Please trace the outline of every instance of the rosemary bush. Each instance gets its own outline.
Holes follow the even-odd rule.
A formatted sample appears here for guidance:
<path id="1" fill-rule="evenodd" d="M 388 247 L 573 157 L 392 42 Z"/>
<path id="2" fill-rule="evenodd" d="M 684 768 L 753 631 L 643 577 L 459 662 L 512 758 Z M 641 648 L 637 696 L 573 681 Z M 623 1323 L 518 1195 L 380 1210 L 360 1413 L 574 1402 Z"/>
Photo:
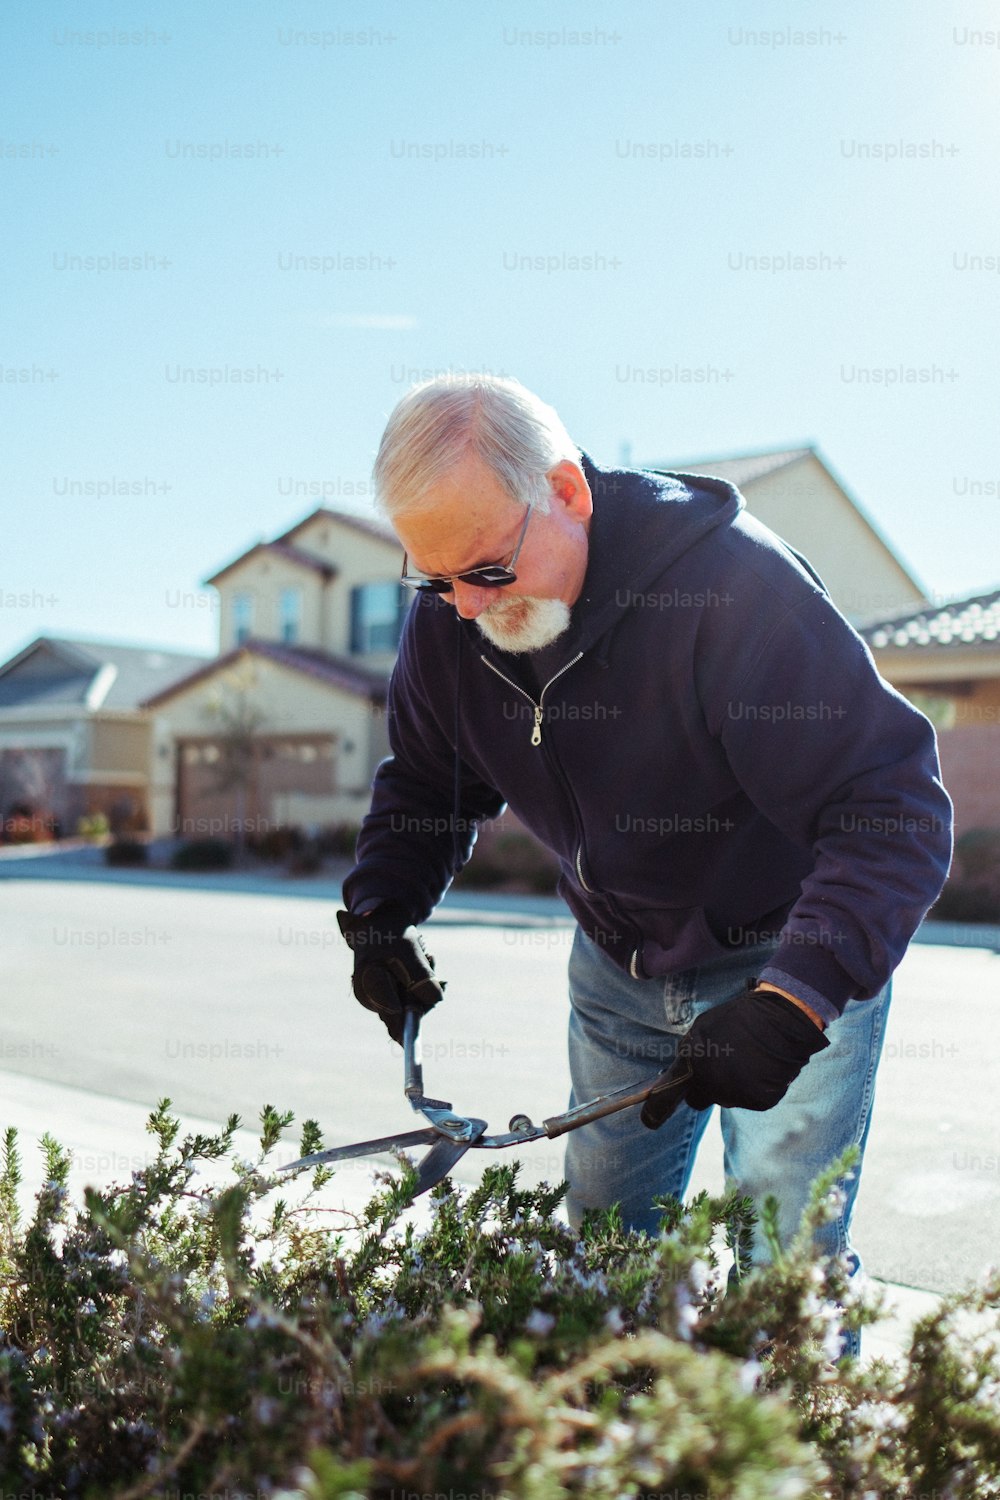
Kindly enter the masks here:
<path id="1" fill-rule="evenodd" d="M 475 1189 L 436 1188 L 426 1228 L 406 1221 L 415 1175 L 404 1157 L 401 1176 L 383 1175 L 364 1213 L 333 1228 L 316 1200 L 330 1169 L 306 1172 L 302 1202 L 287 1179 L 276 1188 L 269 1159 L 292 1115 L 264 1107 L 256 1161 L 234 1154 L 235 1115 L 218 1135 L 183 1138 L 165 1099 L 147 1122 L 159 1146 L 150 1165 L 127 1184 L 87 1190 L 82 1207 L 69 1204 L 67 1153 L 45 1136 L 46 1180 L 29 1223 L 18 1216 L 20 1165 L 15 1131 L 7 1131 L 0 1190 L 0 1471 L 3 1496 L 185 1500 L 333 1500 L 337 1497 L 558 1500 L 562 1497 L 742 1500 L 997 1500 L 1000 1486 L 1000 1277 L 948 1300 L 918 1324 L 903 1362 L 835 1364 L 838 1328 L 877 1320 L 839 1261 L 817 1258 L 810 1243 L 850 1162 L 839 1162 L 818 1182 L 796 1241 L 784 1248 L 775 1242 L 773 1206 L 756 1226 L 747 1199 L 699 1197 L 686 1208 L 665 1199 L 660 1236 L 625 1232 L 615 1212 L 591 1216 L 579 1237 L 553 1216 L 563 1189 L 519 1187 L 516 1165 L 490 1165 Z M 232 1179 L 220 1188 L 199 1184 L 199 1164 L 228 1158 Z M 768 1236 L 775 1264 L 753 1270 L 748 1255 L 754 1232 Z M 302 1154 L 320 1147 L 320 1129 L 308 1120 L 300 1133 Z M 716 1249 L 724 1239 L 734 1254 L 733 1275 L 724 1275 Z"/>

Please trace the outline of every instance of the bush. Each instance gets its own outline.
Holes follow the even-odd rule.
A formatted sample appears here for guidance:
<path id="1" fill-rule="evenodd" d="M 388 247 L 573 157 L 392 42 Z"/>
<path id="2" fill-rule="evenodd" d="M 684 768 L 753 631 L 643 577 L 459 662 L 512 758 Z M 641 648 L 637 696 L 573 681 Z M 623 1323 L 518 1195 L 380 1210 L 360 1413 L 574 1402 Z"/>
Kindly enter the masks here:
<path id="1" fill-rule="evenodd" d="M 110 866 L 123 867 L 145 866 L 148 862 L 148 850 L 146 844 L 138 840 L 130 839 L 119 839 L 105 847 L 104 855 L 105 863 Z"/>
<path id="2" fill-rule="evenodd" d="M 0 843 L 23 844 L 48 841 L 59 836 L 58 822 L 52 814 L 36 810 L 26 804 L 20 803 L 10 807 L 0 822 Z"/>
<path id="3" fill-rule="evenodd" d="M 298 877 L 315 875 L 321 873 L 323 868 L 323 860 L 317 842 L 311 841 L 305 843 L 291 855 L 287 867 L 289 875 Z"/>
<path id="4" fill-rule="evenodd" d="M 212 838 L 204 838 L 189 841 L 175 850 L 171 856 L 170 863 L 172 868 L 181 871 L 206 871 L 227 869 L 232 866 L 234 858 L 233 845 L 224 840 Z"/>
<path id="5" fill-rule="evenodd" d="M 109 835 L 110 827 L 107 816 L 102 812 L 94 812 L 81 816 L 77 821 L 77 836 L 95 842 L 105 838 Z"/>
<path id="6" fill-rule="evenodd" d="M 485 834 L 478 840 L 471 859 L 454 881 L 456 888 L 479 889 L 502 889 L 540 894 L 554 894 L 559 874 L 558 861 L 528 832 L 511 831 Z"/>
<path id="7" fill-rule="evenodd" d="M 774 1242 L 772 1205 L 760 1226 L 777 1258 L 764 1272 L 748 1266 L 752 1216 L 746 1200 L 697 1198 L 686 1210 L 667 1199 L 658 1238 L 624 1232 L 614 1211 L 591 1216 L 579 1237 L 552 1217 L 562 1190 L 518 1187 L 516 1165 L 491 1164 L 478 1187 L 458 1193 L 448 1180 L 433 1191 L 431 1224 L 421 1231 L 403 1217 L 416 1177 L 408 1163 L 397 1182 L 387 1176 L 363 1214 L 333 1230 L 313 1196 L 332 1173 L 314 1168 L 304 1203 L 286 1178 L 276 1199 L 266 1167 L 289 1116 L 264 1107 L 258 1160 L 231 1159 L 233 1181 L 217 1189 L 198 1185 L 197 1164 L 230 1156 L 237 1117 L 216 1136 L 183 1139 L 166 1099 L 148 1119 L 158 1154 L 124 1186 L 86 1190 L 84 1207 L 71 1209 L 66 1191 L 70 1155 L 43 1137 L 46 1179 L 30 1224 L 17 1219 L 17 1133 L 8 1130 L 0 1189 L 0 1463 L 5 1490 L 89 1500 L 191 1493 L 311 1500 L 476 1491 L 504 1500 L 611 1499 L 649 1494 L 736 1500 L 846 1500 L 888 1496 L 986 1500 L 1000 1493 L 1000 1279 L 944 1303 L 917 1326 L 905 1366 L 831 1364 L 836 1326 L 875 1320 L 849 1286 L 844 1263 L 814 1258 L 812 1230 L 827 1214 L 843 1162 L 824 1175 L 796 1241 L 783 1249 Z M 723 1229 L 736 1252 L 737 1277 L 727 1292 L 714 1247 Z M 307 1120 L 299 1149 L 317 1149 L 320 1129 Z"/>
<path id="8" fill-rule="evenodd" d="M 300 828 L 289 826 L 282 826 L 268 830 L 263 833 L 248 836 L 246 841 L 248 849 L 263 861 L 279 861 L 286 860 L 303 846 L 304 836 Z"/>
<path id="9" fill-rule="evenodd" d="M 360 830 L 360 825 L 351 823 L 328 825 L 319 832 L 317 842 L 321 855 L 328 857 L 344 857 L 354 860 L 357 840 Z"/>
<path id="10" fill-rule="evenodd" d="M 943 920 L 988 923 L 1000 923 L 1000 829 L 972 829 L 955 840 L 954 863 L 947 882 L 937 902 L 928 915 L 933 920 Z"/>

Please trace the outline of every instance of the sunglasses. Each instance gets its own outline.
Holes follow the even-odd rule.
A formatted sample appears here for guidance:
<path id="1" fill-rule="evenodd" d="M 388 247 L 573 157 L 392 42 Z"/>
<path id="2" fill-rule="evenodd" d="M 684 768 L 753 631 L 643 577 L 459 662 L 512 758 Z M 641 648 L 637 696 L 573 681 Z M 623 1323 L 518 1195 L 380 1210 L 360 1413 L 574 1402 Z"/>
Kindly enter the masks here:
<path id="1" fill-rule="evenodd" d="M 482 588 L 498 588 L 517 582 L 514 567 L 521 549 L 533 509 L 529 506 L 514 550 L 507 564 L 486 564 L 459 575 L 435 577 L 407 573 L 407 554 L 404 555 L 401 584 L 418 592 L 428 592 L 443 594 L 452 592 L 456 582 Z"/>

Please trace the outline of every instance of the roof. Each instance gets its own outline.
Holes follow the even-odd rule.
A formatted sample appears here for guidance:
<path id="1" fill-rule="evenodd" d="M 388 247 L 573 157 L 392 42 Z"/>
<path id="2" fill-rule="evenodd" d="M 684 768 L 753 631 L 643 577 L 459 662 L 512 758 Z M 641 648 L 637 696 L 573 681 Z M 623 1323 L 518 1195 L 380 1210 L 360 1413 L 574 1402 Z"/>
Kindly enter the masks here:
<path id="1" fill-rule="evenodd" d="M 94 712 L 100 709 L 121 710 L 135 709 L 152 692 L 158 692 L 206 661 L 205 656 L 113 643 L 42 635 L 0 668 L 0 708 L 56 707 L 61 706 Z"/>
<path id="2" fill-rule="evenodd" d="M 143 707 L 157 707 L 178 693 L 187 691 L 199 682 L 228 667 L 245 655 L 258 656 L 347 692 L 374 702 L 384 702 L 390 676 L 359 667 L 351 660 L 317 649 L 250 638 L 228 653 L 203 664 L 195 671 L 145 699 Z"/>
<path id="3" fill-rule="evenodd" d="M 694 459 L 683 462 L 667 462 L 643 465 L 647 468 L 664 469 L 670 472 L 702 473 L 723 478 L 739 488 L 805 458 L 816 455 L 816 450 L 811 446 L 790 449 L 770 450 L 756 453 Z"/>
<path id="4" fill-rule="evenodd" d="M 927 654 L 937 648 L 985 647 L 995 649 L 1000 638 L 1000 587 L 988 593 L 960 598 L 944 604 L 931 604 L 891 615 L 868 624 L 859 632 L 873 650 L 901 649 L 916 653 Z"/>
<path id="5" fill-rule="evenodd" d="M 325 507 L 319 507 L 275 540 L 280 543 L 288 542 L 307 526 L 318 520 L 326 520 L 350 526 L 378 540 L 388 542 L 398 549 L 399 543 L 391 527 L 374 516 L 368 517 L 351 512 Z"/>
<path id="6" fill-rule="evenodd" d="M 276 554 L 297 565 L 319 573 L 326 578 L 331 578 L 336 575 L 337 569 L 328 561 L 318 557 L 314 554 L 280 540 L 272 542 L 259 541 L 204 581 L 208 584 L 213 584 L 234 568 L 245 562 L 260 551 Z"/>
<path id="7" fill-rule="evenodd" d="M 793 448 L 783 448 L 717 458 L 694 459 L 681 463 L 643 466 L 649 468 L 666 468 L 672 472 L 702 473 L 724 479 L 741 489 L 753 483 L 810 458 L 822 467 L 875 539 L 916 593 L 927 597 L 929 591 L 866 509 L 815 444 Z"/>

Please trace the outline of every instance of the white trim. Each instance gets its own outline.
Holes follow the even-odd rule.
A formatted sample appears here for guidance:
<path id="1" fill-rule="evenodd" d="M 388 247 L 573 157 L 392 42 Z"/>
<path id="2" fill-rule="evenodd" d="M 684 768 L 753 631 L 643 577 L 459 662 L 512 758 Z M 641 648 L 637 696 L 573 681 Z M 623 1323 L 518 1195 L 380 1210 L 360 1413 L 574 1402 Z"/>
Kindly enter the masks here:
<path id="1" fill-rule="evenodd" d="M 61 734 L 46 730 L 30 731 L 6 731 L 0 726 L 0 749 L 63 749 L 69 757 L 73 747 L 73 735 L 68 731 Z"/>
<path id="2" fill-rule="evenodd" d="M 61 720 L 65 722 L 115 721 L 148 722 L 149 715 L 147 710 L 132 708 L 111 709 L 101 708 L 96 714 L 90 715 L 85 703 L 75 704 L 57 704 L 19 705 L 0 708 L 0 725 L 35 720 Z"/>
<path id="3" fill-rule="evenodd" d="M 88 770 L 68 774 L 66 778 L 67 784 L 88 785 L 119 784 L 125 786 L 147 787 L 148 777 L 145 772 Z"/>
<path id="4" fill-rule="evenodd" d="M 93 712 L 99 709 L 118 676 L 118 667 L 111 663 L 105 663 L 99 669 L 95 675 L 85 696 L 85 706 L 88 711 Z"/>

